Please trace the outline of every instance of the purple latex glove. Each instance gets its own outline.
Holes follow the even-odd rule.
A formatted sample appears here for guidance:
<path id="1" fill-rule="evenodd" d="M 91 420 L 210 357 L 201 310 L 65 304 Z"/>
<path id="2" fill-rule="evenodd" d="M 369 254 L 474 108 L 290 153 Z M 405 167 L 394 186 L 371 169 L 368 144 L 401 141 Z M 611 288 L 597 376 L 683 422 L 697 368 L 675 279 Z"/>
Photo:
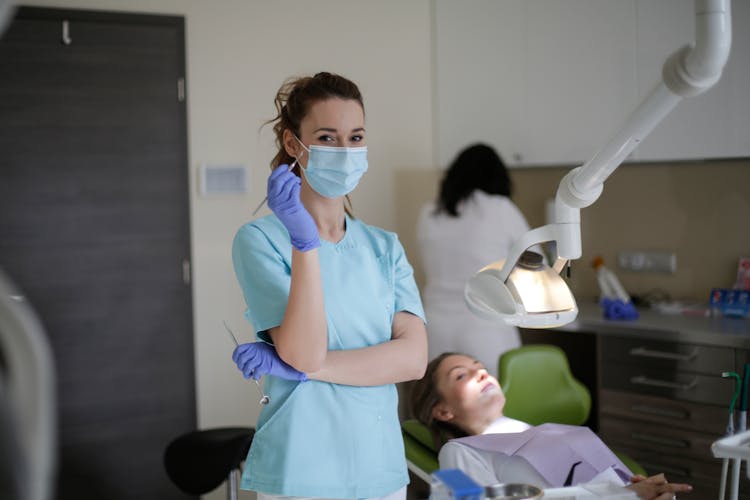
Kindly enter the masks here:
<path id="1" fill-rule="evenodd" d="M 232 358 L 245 378 L 253 378 L 256 380 L 260 379 L 263 375 L 273 375 L 284 379 L 296 381 L 307 381 L 307 376 L 304 372 L 300 372 L 284 362 L 280 358 L 272 345 L 262 342 L 253 342 L 238 345 L 233 353 Z"/>
<path id="2" fill-rule="evenodd" d="M 268 199 L 268 206 L 281 221 L 288 231 L 290 235 L 292 246 L 302 252 L 318 248 L 320 244 L 318 229 L 313 219 L 300 200 L 300 191 L 301 179 L 289 170 L 288 165 L 283 164 L 274 169 L 269 177 L 267 185 Z"/>

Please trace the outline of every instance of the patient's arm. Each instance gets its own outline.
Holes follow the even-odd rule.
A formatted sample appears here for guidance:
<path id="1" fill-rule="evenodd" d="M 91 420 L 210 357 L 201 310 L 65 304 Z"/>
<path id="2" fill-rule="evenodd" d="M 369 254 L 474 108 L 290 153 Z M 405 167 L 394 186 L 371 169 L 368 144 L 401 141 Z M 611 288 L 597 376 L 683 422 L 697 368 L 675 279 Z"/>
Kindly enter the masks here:
<path id="1" fill-rule="evenodd" d="M 647 478 L 639 475 L 633 476 L 632 483 L 626 487 L 632 490 L 642 499 L 647 500 L 673 500 L 675 493 L 687 493 L 692 491 L 692 487 L 688 484 L 678 483 L 669 483 L 663 474 L 658 474 Z"/>

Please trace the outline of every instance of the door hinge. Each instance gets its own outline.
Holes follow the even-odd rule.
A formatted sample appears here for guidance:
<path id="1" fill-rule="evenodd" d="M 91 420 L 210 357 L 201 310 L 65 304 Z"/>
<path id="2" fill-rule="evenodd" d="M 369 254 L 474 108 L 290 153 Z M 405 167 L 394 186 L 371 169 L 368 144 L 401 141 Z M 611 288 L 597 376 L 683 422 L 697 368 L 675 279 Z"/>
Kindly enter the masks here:
<path id="1" fill-rule="evenodd" d="M 185 79 L 183 78 L 179 78 L 177 84 L 177 92 L 178 102 L 184 102 L 185 100 Z"/>
<path id="2" fill-rule="evenodd" d="M 182 264 L 182 276 L 184 284 L 189 285 L 191 282 L 191 263 L 189 259 L 183 259 Z"/>

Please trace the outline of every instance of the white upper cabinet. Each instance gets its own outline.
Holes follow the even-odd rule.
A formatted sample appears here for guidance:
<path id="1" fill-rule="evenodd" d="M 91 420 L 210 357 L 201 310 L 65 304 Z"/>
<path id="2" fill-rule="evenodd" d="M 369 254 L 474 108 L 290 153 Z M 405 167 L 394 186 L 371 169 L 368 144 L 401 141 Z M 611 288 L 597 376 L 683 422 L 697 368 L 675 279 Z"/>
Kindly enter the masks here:
<path id="1" fill-rule="evenodd" d="M 470 2 L 434 0 L 435 93 L 437 154 L 441 166 L 447 166 L 458 151 L 470 143 L 481 141 L 494 145 L 510 166 L 576 165 L 587 161 L 602 147 L 661 78 L 661 67 L 667 55 L 694 39 L 694 0 L 474 0 Z M 684 100 L 634 153 L 634 160 L 663 160 L 750 156 L 750 30 L 734 30 L 733 50 L 721 81 L 704 95 Z M 733 0 L 734 27 L 750 19 L 750 0 Z"/>
<path id="2" fill-rule="evenodd" d="M 513 155 L 525 153 L 521 147 L 525 133 L 522 124 L 526 113 L 525 92 L 526 87 L 524 34 L 525 26 L 524 0 L 474 0 L 470 2 L 450 0 L 437 0 L 435 8 L 435 73 L 437 154 L 440 166 L 446 167 L 463 147 L 476 142 L 484 142 L 494 145 L 508 163 L 512 163 Z"/>
<path id="3" fill-rule="evenodd" d="M 633 17 L 635 7 L 631 1 L 613 0 L 567 0 L 561 1 L 535 0 L 526 2 L 527 8 L 525 42 L 526 49 L 525 68 L 527 79 L 523 150 L 523 162 L 530 165 L 551 164 L 581 164 L 590 158 L 616 131 L 615 125 L 625 120 L 636 103 L 633 51 L 635 35 L 634 25 L 625 20 Z"/>
<path id="4" fill-rule="evenodd" d="M 732 49 L 720 81 L 703 94 L 685 99 L 655 128 L 634 153 L 638 161 L 687 159 L 691 160 L 713 158 L 750 157 L 750 31 L 746 28 L 750 17 L 750 3 L 746 0 L 732 0 Z M 636 60 L 639 100 L 644 98 L 660 79 L 664 59 L 680 47 L 693 42 L 695 35 L 694 1 L 690 0 L 638 0 L 637 5 L 637 43 Z"/>

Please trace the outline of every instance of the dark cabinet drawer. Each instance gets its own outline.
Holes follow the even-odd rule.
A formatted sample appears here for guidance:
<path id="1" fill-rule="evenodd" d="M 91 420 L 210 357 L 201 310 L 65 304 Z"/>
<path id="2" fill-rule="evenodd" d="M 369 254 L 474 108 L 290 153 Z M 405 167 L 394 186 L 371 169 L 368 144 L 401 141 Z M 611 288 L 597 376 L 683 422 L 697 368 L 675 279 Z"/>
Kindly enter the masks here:
<path id="1" fill-rule="evenodd" d="M 724 407 L 694 403 L 687 401 L 678 401 L 635 393 L 628 393 L 604 389 L 599 392 L 599 405 L 600 419 L 608 416 L 638 421 L 637 426 L 661 425 L 679 429 L 693 430 L 708 433 L 714 436 L 721 436 L 725 433 L 728 416 L 728 410 Z"/>
<path id="2" fill-rule="evenodd" d="M 605 366 L 610 362 L 616 362 L 622 364 L 634 364 L 640 366 L 660 369 L 720 376 L 723 371 L 731 371 L 735 369 L 735 357 L 733 348 L 654 341 L 646 339 L 634 338 L 606 337 L 604 335 L 601 339 L 601 356 Z"/>
<path id="3" fill-rule="evenodd" d="M 600 435 L 604 441 L 612 446 L 620 446 L 636 448 L 649 452 L 652 456 L 669 455 L 708 461 L 712 461 L 713 457 L 710 449 L 711 445 L 719 436 L 641 422 L 636 422 L 605 416 L 600 422 Z"/>
<path id="4" fill-rule="evenodd" d="M 627 337 L 599 335 L 598 377 L 599 387 L 598 396 L 599 434 L 611 449 L 625 453 L 646 469 L 649 474 L 664 473 L 670 482 L 684 482 L 694 485 L 694 490 L 689 496 L 692 500 L 715 499 L 718 493 L 722 461 L 714 458 L 710 450 L 711 444 L 725 434 L 729 407 L 735 388 L 735 380 L 721 377 L 722 372 L 739 370 L 748 359 L 748 353 L 734 348 Z M 750 489 L 750 483 L 743 472 L 739 498 Z"/>
<path id="5" fill-rule="evenodd" d="M 603 363 L 601 375 L 601 388 L 606 389 L 612 389 L 620 391 L 652 395 L 671 399 L 691 401 L 718 405 L 728 407 L 734 393 L 734 385 L 731 380 L 715 376 L 702 375 L 694 373 L 676 372 L 670 369 L 654 368 L 609 362 Z"/>

